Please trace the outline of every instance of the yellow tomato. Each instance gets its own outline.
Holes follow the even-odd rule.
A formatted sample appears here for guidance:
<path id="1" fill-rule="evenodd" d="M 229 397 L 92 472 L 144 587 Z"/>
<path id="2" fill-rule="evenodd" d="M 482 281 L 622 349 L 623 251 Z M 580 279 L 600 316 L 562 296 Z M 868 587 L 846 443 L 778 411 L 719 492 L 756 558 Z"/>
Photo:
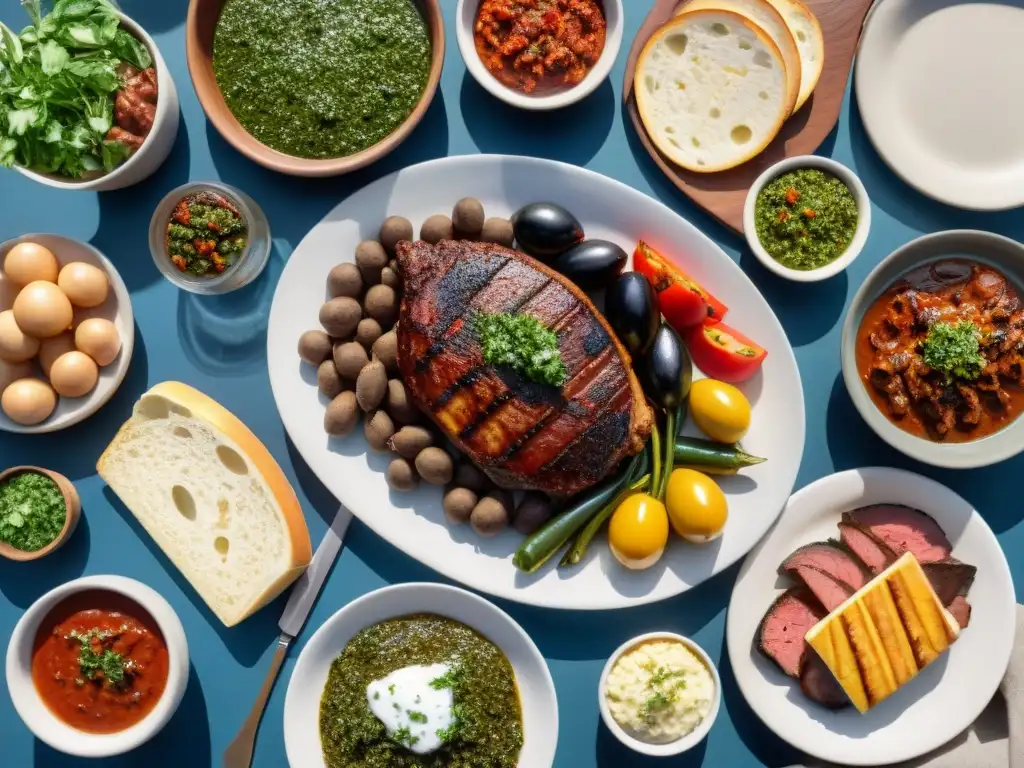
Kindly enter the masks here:
<path id="1" fill-rule="evenodd" d="M 659 560 L 667 543 L 669 531 L 668 514 L 664 504 L 648 494 L 636 492 L 619 505 L 612 516 L 609 527 L 609 542 L 612 553 L 626 567 L 638 570 L 650 567 Z"/>
<path id="2" fill-rule="evenodd" d="M 749 402 L 740 390 L 730 384 L 711 379 L 703 379 L 693 383 L 689 397 L 689 407 L 695 423 L 708 437 L 723 443 L 735 443 L 742 439 L 749 429 L 751 418 L 751 407 Z"/>
<path id="3" fill-rule="evenodd" d="M 726 497 L 716 483 L 709 477 L 693 469 L 673 469 L 667 484 L 666 495 L 667 512 L 673 528 L 679 536 L 694 543 L 705 543 L 720 536 L 727 520 L 728 512 Z"/>

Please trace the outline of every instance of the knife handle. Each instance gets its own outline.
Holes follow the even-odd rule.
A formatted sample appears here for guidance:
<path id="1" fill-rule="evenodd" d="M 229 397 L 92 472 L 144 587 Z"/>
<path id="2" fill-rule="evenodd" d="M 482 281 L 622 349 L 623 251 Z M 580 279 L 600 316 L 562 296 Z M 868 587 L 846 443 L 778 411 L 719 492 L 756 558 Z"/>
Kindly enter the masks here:
<path id="1" fill-rule="evenodd" d="M 223 768 L 250 768 L 252 760 L 257 732 L 265 707 L 286 657 L 292 638 L 283 633 L 278 640 L 278 646 L 273 657 L 270 669 L 251 711 L 235 738 L 224 752 L 223 759 Z"/>

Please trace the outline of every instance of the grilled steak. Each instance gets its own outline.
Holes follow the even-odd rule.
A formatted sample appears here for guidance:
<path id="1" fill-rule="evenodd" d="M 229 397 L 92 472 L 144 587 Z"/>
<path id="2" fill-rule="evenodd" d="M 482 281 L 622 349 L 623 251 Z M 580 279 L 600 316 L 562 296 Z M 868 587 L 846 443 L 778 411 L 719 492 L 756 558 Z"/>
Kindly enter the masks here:
<path id="1" fill-rule="evenodd" d="M 816 653 L 809 649 L 802 659 L 799 677 L 801 690 L 810 699 L 829 709 L 842 709 L 851 704 L 849 698 L 830 670 Z"/>
<path id="2" fill-rule="evenodd" d="M 886 546 L 853 523 L 841 522 L 839 526 L 841 541 L 852 552 L 868 567 L 872 574 L 877 574 L 897 560 L 895 554 Z"/>
<path id="3" fill-rule="evenodd" d="M 809 591 L 801 586 L 786 590 L 771 606 L 760 624 L 756 639 L 759 650 L 778 665 L 788 676 L 799 678 L 802 659 L 808 648 L 803 636 L 819 621 L 827 615 Z"/>
<path id="4" fill-rule="evenodd" d="M 954 558 L 948 558 L 944 560 L 925 564 L 922 567 L 942 603 L 948 607 L 952 604 L 956 597 L 966 595 L 975 577 L 977 571 L 976 567 L 959 561 Z"/>
<path id="5" fill-rule="evenodd" d="M 964 596 L 956 596 L 949 605 L 948 609 L 953 616 L 957 621 L 961 629 L 966 628 L 969 623 L 971 615 L 971 606 Z"/>
<path id="6" fill-rule="evenodd" d="M 931 517 L 920 511 L 907 506 L 886 504 L 865 507 L 843 514 L 843 521 L 854 523 L 886 545 L 898 557 L 908 551 L 913 553 L 921 564 L 943 560 L 951 555 L 952 547 L 944 532 Z"/>
<path id="7" fill-rule="evenodd" d="M 852 588 L 853 592 L 867 584 L 868 576 L 862 564 L 845 549 L 833 542 L 815 542 L 801 547 L 792 553 L 780 566 L 779 573 L 785 573 L 803 567 L 808 567 L 824 573 Z"/>
<path id="8" fill-rule="evenodd" d="M 855 590 L 845 583 L 836 579 L 828 573 L 809 566 L 797 565 L 787 571 L 808 587 L 827 612 L 835 610 L 853 594 Z"/>
<path id="9" fill-rule="evenodd" d="M 532 489 L 564 497 L 580 491 L 603 479 L 625 457 L 640 452 L 650 434 L 653 420 L 627 354 L 606 321 L 580 289 L 539 262 L 519 252 L 491 244 L 463 241 L 442 241 L 437 244 L 401 242 L 396 250 L 404 288 L 398 331 L 398 360 L 401 374 L 416 405 L 429 415 L 461 451 L 471 456 L 498 485 L 510 489 Z M 512 370 L 485 365 L 473 321 L 477 312 L 529 314 L 558 334 L 560 352 L 569 376 L 561 388 L 534 383 Z"/>

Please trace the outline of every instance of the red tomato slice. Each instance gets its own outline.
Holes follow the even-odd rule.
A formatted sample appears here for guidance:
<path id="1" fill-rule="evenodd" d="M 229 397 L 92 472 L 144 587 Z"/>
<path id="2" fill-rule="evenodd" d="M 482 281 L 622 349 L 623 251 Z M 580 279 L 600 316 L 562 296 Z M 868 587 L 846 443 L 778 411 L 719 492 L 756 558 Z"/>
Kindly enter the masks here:
<path id="1" fill-rule="evenodd" d="M 695 365 L 709 377 L 728 382 L 742 382 L 752 377 L 760 368 L 767 355 L 766 350 L 725 324 L 721 323 L 693 328 L 686 336 L 686 343 Z"/>
<path id="2" fill-rule="evenodd" d="M 681 271 L 644 242 L 640 240 L 634 254 L 634 268 L 646 277 L 655 289 L 659 302 L 659 309 L 669 324 L 681 333 L 694 325 L 718 323 L 728 311 L 726 306 L 695 281 Z"/>

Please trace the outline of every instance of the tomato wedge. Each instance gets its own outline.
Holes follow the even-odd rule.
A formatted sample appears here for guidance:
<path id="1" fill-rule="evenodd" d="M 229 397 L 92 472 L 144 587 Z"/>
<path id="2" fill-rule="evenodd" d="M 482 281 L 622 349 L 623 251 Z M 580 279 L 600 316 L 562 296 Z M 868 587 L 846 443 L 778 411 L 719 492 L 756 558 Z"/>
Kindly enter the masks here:
<path id="1" fill-rule="evenodd" d="M 760 368 L 767 355 L 766 350 L 725 324 L 721 323 L 714 325 L 707 325 L 694 328 L 686 335 L 686 343 L 695 365 L 709 377 L 726 382 L 742 382 L 752 377 Z"/>
<path id="2" fill-rule="evenodd" d="M 673 265 L 645 242 L 639 241 L 634 254 L 634 268 L 645 276 L 654 288 L 658 297 L 660 311 L 670 325 L 681 333 L 696 325 L 717 323 L 725 316 L 728 308 L 699 284 Z"/>

